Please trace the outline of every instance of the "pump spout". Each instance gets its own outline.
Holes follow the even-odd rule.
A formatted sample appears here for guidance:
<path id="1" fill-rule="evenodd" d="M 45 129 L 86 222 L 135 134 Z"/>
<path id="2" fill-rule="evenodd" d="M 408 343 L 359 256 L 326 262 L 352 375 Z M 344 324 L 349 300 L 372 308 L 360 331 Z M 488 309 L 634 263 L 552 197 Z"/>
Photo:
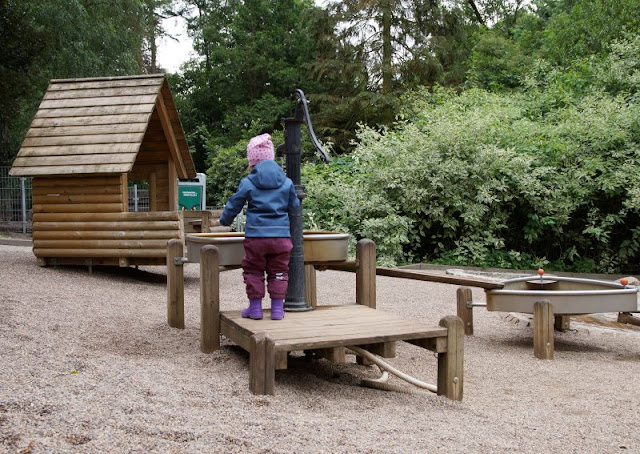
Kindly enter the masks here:
<path id="1" fill-rule="evenodd" d="M 297 88 L 294 93 L 291 94 L 291 99 L 299 98 L 296 104 L 295 119 L 301 121 L 305 121 L 312 142 L 317 151 L 325 163 L 329 163 L 330 158 L 318 140 L 313 129 L 308 108 L 308 102 L 302 90 Z"/>

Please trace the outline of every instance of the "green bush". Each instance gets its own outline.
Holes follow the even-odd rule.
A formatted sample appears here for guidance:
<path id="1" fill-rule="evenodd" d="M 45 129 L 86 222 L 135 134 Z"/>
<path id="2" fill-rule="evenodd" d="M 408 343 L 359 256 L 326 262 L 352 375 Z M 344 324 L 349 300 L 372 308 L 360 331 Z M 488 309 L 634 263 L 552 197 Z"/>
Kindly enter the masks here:
<path id="1" fill-rule="evenodd" d="M 491 93 L 475 88 L 459 94 L 441 89 L 417 91 L 407 96 L 404 117 L 392 130 L 378 131 L 365 127 L 359 132 L 357 149 L 350 161 L 309 172 L 308 214 L 318 226 L 348 229 L 356 238 L 368 236 L 377 242 L 381 262 L 396 263 L 419 260 L 440 261 L 462 265 L 501 266 L 529 268 L 548 264 L 557 269 L 609 272 L 638 270 L 640 254 L 640 187 L 638 125 L 640 108 L 627 93 L 613 94 L 593 83 L 589 90 L 546 72 L 544 78 L 530 78 L 526 93 Z"/>

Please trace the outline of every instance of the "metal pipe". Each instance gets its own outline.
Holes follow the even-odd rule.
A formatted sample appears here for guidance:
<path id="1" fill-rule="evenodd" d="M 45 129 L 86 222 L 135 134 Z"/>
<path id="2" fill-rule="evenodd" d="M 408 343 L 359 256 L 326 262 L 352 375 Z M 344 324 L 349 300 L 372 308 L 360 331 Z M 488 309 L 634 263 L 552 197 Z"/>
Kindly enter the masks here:
<path id="1" fill-rule="evenodd" d="M 375 355 L 368 351 L 356 346 L 346 346 L 346 348 L 352 350 L 357 354 L 368 359 L 382 369 L 387 371 L 408 382 L 418 387 L 425 389 L 434 393 L 437 393 L 437 386 L 423 382 L 400 371 L 396 369 Z"/>
<path id="2" fill-rule="evenodd" d="M 548 275 L 544 275 L 539 277 L 532 276 L 515 278 L 503 281 L 501 283 L 505 284 L 528 281 L 534 282 L 537 280 L 541 280 L 550 279 L 555 281 L 568 282 L 591 284 L 598 284 L 614 288 L 626 288 L 623 285 L 615 282 L 598 280 L 583 278 L 568 277 Z"/>
<path id="3" fill-rule="evenodd" d="M 550 295 L 558 296 L 589 296 L 614 295 L 638 293 L 638 288 L 626 288 L 622 287 L 618 289 L 606 290 L 507 290 L 503 289 L 497 290 L 489 290 L 486 292 L 496 295 L 532 296 L 552 296 Z"/>

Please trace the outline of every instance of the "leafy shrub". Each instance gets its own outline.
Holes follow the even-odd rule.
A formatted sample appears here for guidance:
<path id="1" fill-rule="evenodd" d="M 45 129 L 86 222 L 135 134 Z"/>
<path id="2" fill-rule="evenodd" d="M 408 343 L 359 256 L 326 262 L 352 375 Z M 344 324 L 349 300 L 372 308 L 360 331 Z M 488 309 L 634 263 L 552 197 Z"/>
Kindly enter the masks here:
<path id="1" fill-rule="evenodd" d="M 359 132 L 357 149 L 348 165 L 337 164 L 308 175 L 311 201 L 306 204 L 316 224 L 343 227 L 358 237 L 368 236 L 377 242 L 379 255 L 385 264 L 419 260 L 437 260 L 464 265 L 531 267 L 550 264 L 557 268 L 598 271 L 637 270 L 640 256 L 640 185 L 638 131 L 639 106 L 621 94 L 613 95 L 594 85 L 586 95 L 583 87 L 563 91 L 559 86 L 570 87 L 562 77 L 535 80 L 526 93 L 491 93 L 475 88 L 459 94 L 441 89 L 417 91 L 407 97 L 408 108 L 393 130 L 378 131 L 365 127 Z"/>

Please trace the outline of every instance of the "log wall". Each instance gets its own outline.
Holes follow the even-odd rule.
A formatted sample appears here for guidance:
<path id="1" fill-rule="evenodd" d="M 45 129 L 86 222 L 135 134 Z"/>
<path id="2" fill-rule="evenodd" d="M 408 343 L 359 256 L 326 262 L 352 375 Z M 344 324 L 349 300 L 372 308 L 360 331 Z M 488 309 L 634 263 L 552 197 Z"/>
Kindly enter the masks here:
<path id="1" fill-rule="evenodd" d="M 165 264 L 167 242 L 171 239 L 183 239 L 180 213 L 175 211 L 127 212 L 127 176 L 123 175 L 101 176 L 39 178 L 33 179 L 33 251 L 43 265 L 58 263 L 63 264 L 89 264 L 126 266 L 132 264 Z"/>

